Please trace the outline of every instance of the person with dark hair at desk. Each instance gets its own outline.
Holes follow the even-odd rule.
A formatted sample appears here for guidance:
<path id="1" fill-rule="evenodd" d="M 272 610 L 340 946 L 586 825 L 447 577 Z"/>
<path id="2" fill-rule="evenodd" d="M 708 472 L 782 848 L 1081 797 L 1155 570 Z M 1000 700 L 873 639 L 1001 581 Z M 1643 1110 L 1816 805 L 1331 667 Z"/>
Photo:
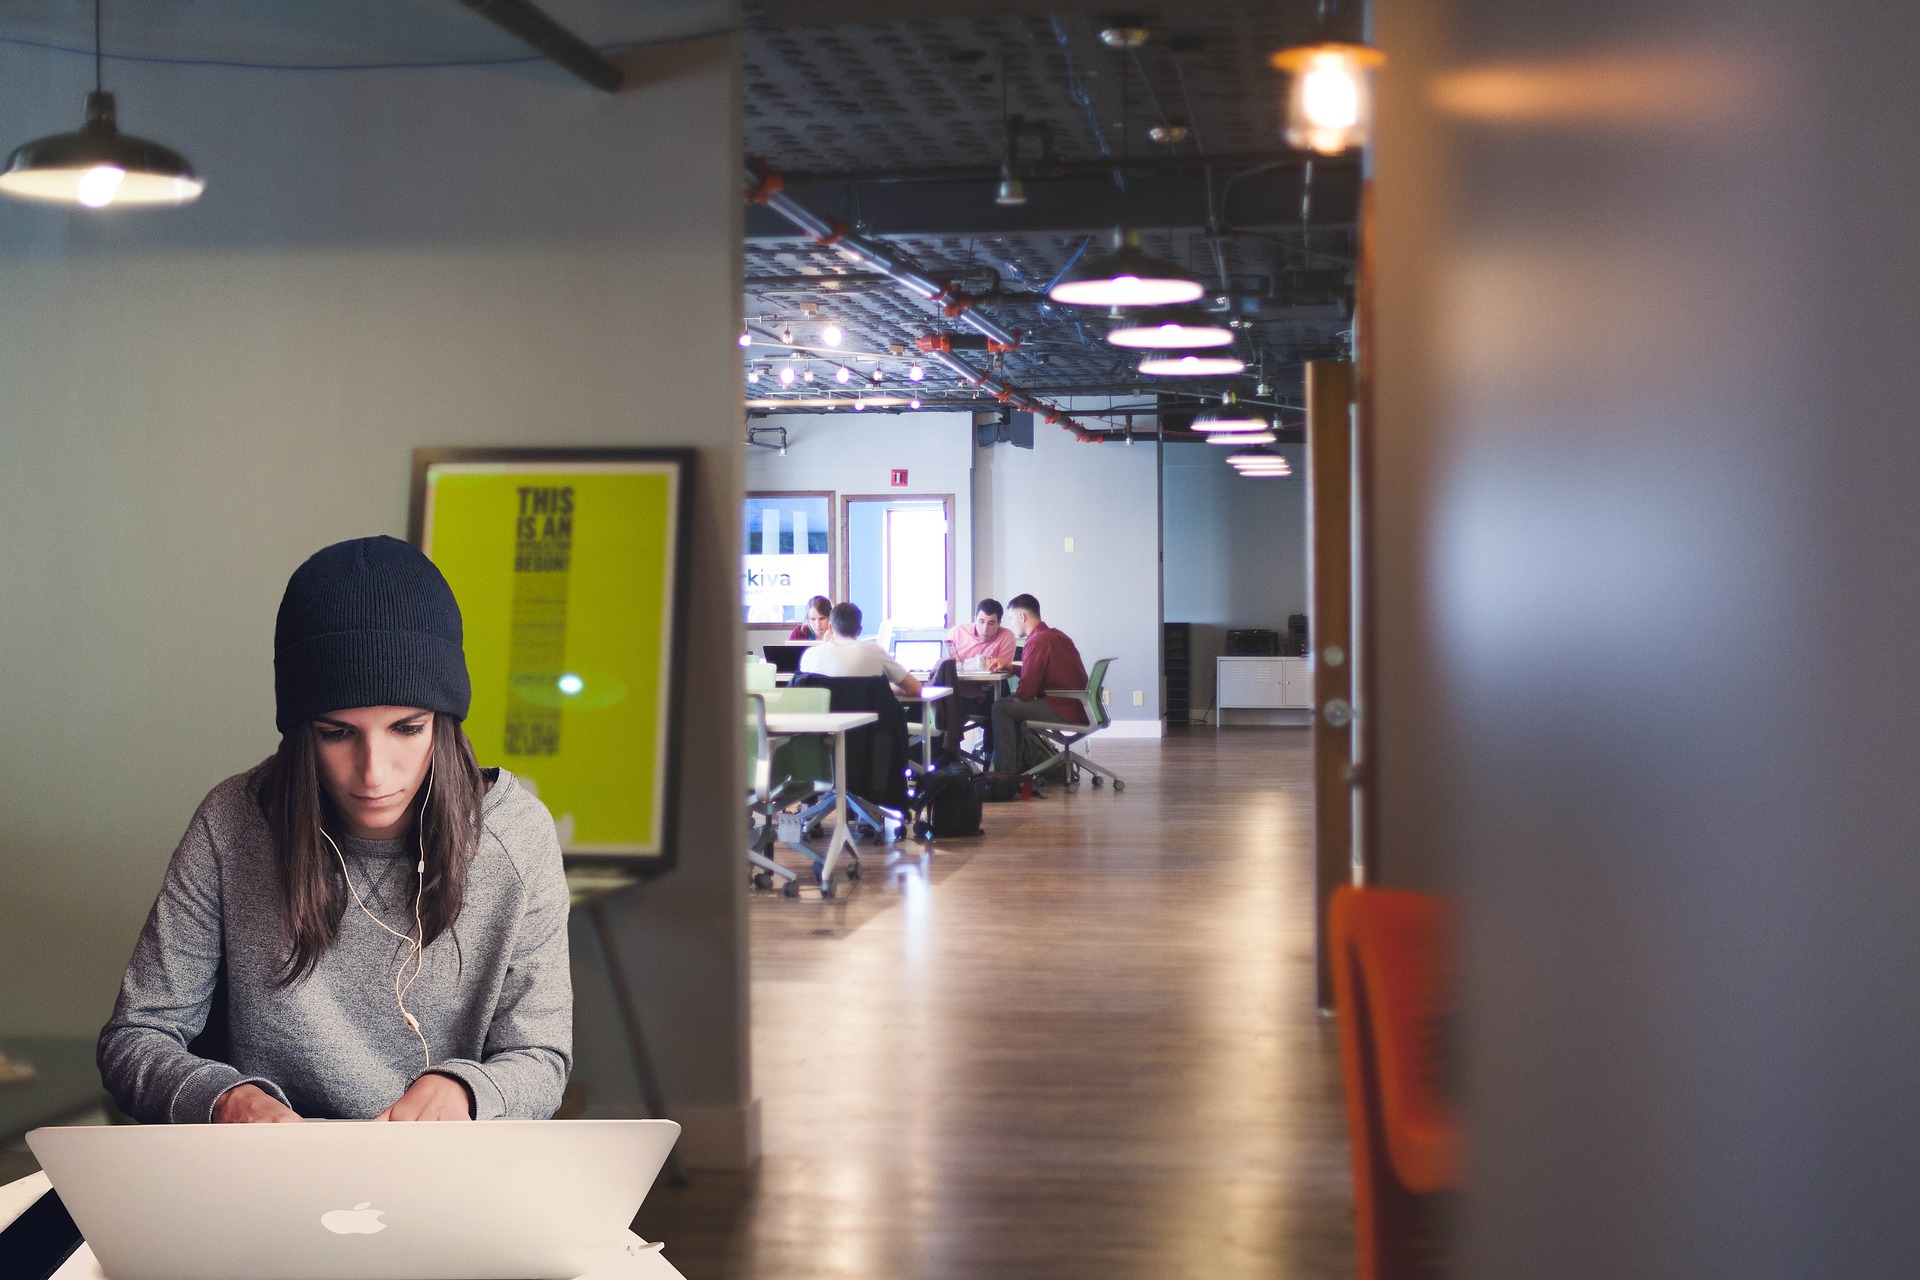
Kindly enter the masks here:
<path id="1" fill-rule="evenodd" d="M 1049 721 L 1080 725 L 1087 723 L 1082 705 L 1070 699 L 1045 697 L 1046 690 L 1084 690 L 1088 678 L 1079 651 L 1070 637 L 1042 621 L 1039 603 L 1033 595 L 1022 593 L 1007 603 L 1009 626 L 1025 643 L 1019 683 L 1013 695 L 994 702 L 992 713 L 994 767 L 997 773 L 1019 773 L 1024 730 L 1022 726 L 1029 721 Z"/>
<path id="2" fill-rule="evenodd" d="M 788 637 L 789 642 L 824 641 L 831 636 L 830 616 L 833 607 L 832 603 L 826 596 L 816 595 L 809 600 L 805 618 L 793 628 Z"/>
<path id="3" fill-rule="evenodd" d="M 554 821 L 539 800 L 506 770 L 481 768 L 461 725 L 471 706 L 460 610 L 449 584 L 424 553 L 389 536 L 338 543 L 314 554 L 291 575 L 273 633 L 278 752 L 215 787 L 189 822 L 137 943 L 97 1050 L 103 1081 L 121 1109 L 140 1123 L 281 1122 L 311 1118 L 398 1121 L 549 1117 L 560 1104 L 573 1056 L 567 889 Z"/>
<path id="4" fill-rule="evenodd" d="M 808 648 L 801 658 L 799 672 L 833 678 L 886 676 L 893 685 L 910 696 L 920 693 L 921 682 L 879 645 L 859 638 L 864 620 L 858 606 L 849 602 L 834 606 L 830 615 L 832 634 L 828 641 Z"/>
<path id="5" fill-rule="evenodd" d="M 957 752 L 968 716 L 988 716 L 993 694 L 992 689 L 958 680 L 960 671 L 1004 672 L 1010 668 L 1016 652 L 1015 634 L 1003 625 L 1004 609 L 999 601 L 988 596 L 978 603 L 973 622 L 956 625 L 947 634 L 948 655 L 936 674 L 935 684 L 949 684 L 955 689 L 951 698 L 935 704 L 942 728 L 941 749 L 949 755 Z"/>

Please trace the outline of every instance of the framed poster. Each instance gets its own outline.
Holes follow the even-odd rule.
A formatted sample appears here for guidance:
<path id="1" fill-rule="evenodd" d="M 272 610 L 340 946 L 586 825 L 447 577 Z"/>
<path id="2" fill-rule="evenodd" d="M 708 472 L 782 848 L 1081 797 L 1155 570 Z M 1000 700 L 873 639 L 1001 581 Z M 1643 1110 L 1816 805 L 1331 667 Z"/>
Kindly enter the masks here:
<path id="1" fill-rule="evenodd" d="M 686 583 L 693 452 L 674 449 L 484 449 L 420 449 L 414 452 L 410 539 L 442 569 L 461 607 L 473 698 L 465 728 L 482 765 L 504 765 L 535 792 L 555 817 L 563 852 L 574 857 L 640 860 L 670 866 L 674 848 L 679 675 Z"/>
<path id="2" fill-rule="evenodd" d="M 777 629 L 783 634 L 805 619 L 807 602 L 817 595 L 837 600 L 838 580 L 832 527 L 834 491 L 828 491 L 748 492 L 743 506 L 742 618 L 749 629 Z"/>

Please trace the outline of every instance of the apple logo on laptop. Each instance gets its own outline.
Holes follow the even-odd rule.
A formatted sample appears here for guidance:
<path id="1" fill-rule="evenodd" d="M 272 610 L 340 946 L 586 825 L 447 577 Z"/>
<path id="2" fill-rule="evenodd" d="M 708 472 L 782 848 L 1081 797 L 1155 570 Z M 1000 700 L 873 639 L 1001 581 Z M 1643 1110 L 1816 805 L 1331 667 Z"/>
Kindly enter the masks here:
<path id="1" fill-rule="evenodd" d="M 355 1234 L 373 1234 L 384 1230 L 388 1224 L 381 1221 L 384 1211 L 371 1208 L 371 1202 L 362 1202 L 350 1210 L 336 1210 L 325 1213 L 320 1217 L 321 1225 L 331 1232 L 342 1235 Z"/>

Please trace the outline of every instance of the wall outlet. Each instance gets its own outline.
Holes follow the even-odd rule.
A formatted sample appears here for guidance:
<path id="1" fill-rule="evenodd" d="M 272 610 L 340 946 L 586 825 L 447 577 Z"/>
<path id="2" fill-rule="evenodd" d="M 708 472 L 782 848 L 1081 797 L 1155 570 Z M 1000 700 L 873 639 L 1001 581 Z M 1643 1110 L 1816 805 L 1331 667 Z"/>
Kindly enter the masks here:
<path id="1" fill-rule="evenodd" d="M 1065 537 L 1065 553 L 1073 553 L 1075 550 L 1075 539 L 1071 536 Z"/>
<path id="2" fill-rule="evenodd" d="M 1144 707 L 1144 691 L 1137 690 L 1133 692 L 1133 705 L 1137 707 Z"/>
<path id="3" fill-rule="evenodd" d="M 1103 706 L 1111 706 L 1111 690 L 1106 688 L 1102 688 L 1101 693 L 1101 701 Z"/>

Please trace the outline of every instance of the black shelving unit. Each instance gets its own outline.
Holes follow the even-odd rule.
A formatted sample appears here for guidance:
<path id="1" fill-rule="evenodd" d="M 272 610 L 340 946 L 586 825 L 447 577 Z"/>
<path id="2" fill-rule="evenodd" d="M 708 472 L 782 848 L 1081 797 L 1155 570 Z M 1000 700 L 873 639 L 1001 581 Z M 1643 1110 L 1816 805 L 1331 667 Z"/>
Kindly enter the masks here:
<path id="1" fill-rule="evenodd" d="M 1188 623 L 1163 622 L 1162 663 L 1164 678 L 1163 711 L 1169 725 L 1185 725 L 1191 723 L 1192 625 Z"/>

